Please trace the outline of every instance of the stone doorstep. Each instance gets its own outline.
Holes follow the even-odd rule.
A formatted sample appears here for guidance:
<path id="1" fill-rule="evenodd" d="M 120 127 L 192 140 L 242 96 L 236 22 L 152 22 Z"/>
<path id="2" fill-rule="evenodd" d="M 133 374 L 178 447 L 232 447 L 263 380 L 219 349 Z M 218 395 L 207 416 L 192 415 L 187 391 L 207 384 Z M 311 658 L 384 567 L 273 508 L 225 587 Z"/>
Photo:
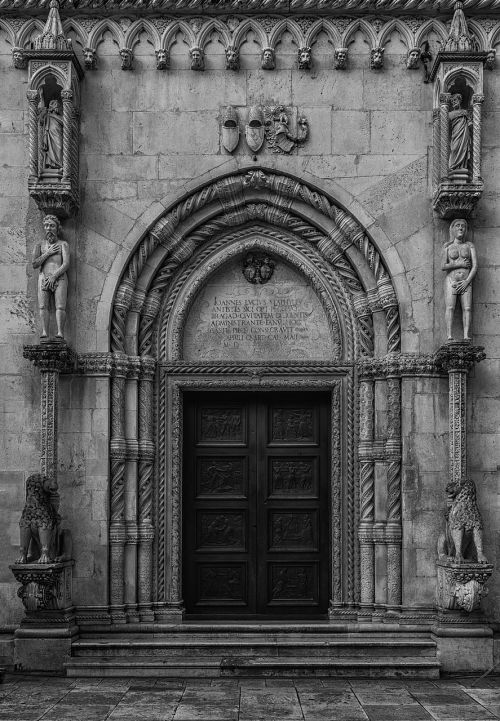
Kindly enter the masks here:
<path id="1" fill-rule="evenodd" d="M 64 664 L 68 677 L 130 677 L 139 676 L 162 677 L 202 677 L 206 678 L 221 677 L 280 677 L 284 678 L 305 677 L 401 678 L 439 678 L 439 662 L 435 659 L 414 658 L 392 659 L 347 657 L 331 659 L 319 659 L 315 657 L 292 657 L 284 658 L 240 657 L 182 660 L 151 660 L 151 656 L 141 657 L 137 656 L 132 658 L 111 658 L 107 657 L 75 658 Z"/>
<path id="2" fill-rule="evenodd" d="M 313 638 L 309 637 L 295 638 L 281 638 L 260 636 L 224 638 L 216 637 L 195 637 L 186 638 L 144 639 L 85 639 L 74 642 L 72 646 L 72 655 L 78 657 L 88 657 L 97 654 L 101 656 L 128 656 L 135 654 L 141 655 L 146 653 L 156 656 L 178 656 L 187 657 L 236 655 L 243 656 L 295 656 L 305 651 L 307 656 L 365 656 L 368 651 L 371 656 L 384 657 L 397 655 L 399 657 L 436 657 L 436 642 L 428 639 L 366 639 L 362 638 L 350 639 Z"/>

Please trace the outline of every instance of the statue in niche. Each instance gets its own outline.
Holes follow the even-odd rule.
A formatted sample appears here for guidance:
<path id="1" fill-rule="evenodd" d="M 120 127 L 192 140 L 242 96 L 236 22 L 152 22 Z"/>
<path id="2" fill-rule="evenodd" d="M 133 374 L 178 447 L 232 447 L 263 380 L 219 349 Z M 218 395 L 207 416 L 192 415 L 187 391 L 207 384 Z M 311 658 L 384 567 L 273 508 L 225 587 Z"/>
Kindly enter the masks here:
<path id="1" fill-rule="evenodd" d="M 459 92 L 451 96 L 451 105 L 452 109 L 449 111 L 450 133 L 450 147 L 449 160 L 448 164 L 450 173 L 457 173 L 467 179 L 468 173 L 468 167 L 471 151 L 471 136 L 470 127 L 472 123 L 471 119 L 467 110 L 462 108 L 462 96 Z"/>
<path id="2" fill-rule="evenodd" d="M 468 228 L 466 219 L 456 219 L 450 225 L 450 239 L 444 249 L 442 269 L 446 274 L 445 285 L 445 299 L 446 309 L 445 314 L 447 337 L 449 341 L 453 340 L 452 331 L 453 317 L 456 305 L 457 297 L 459 297 L 462 310 L 463 330 L 464 340 L 470 341 L 470 329 L 472 302 L 472 281 L 477 272 L 477 258 L 475 248 L 472 242 L 465 240 Z"/>
<path id="3" fill-rule="evenodd" d="M 41 340 L 47 339 L 50 321 L 50 304 L 54 303 L 57 330 L 56 339 L 64 340 L 64 329 L 66 317 L 66 312 L 68 281 L 67 273 L 70 263 L 70 253 L 68 243 L 59 237 L 60 223 L 59 219 L 53 215 L 46 215 L 44 219 L 45 240 L 43 244 L 37 243 L 34 249 L 32 268 L 39 268 L 38 291 L 38 297 L 41 325 L 41 331 L 40 336 Z"/>
<path id="4" fill-rule="evenodd" d="M 406 63 L 407 69 L 418 69 L 421 51 L 420 53 L 420 48 L 414 47 L 409 50 L 407 56 L 407 61 Z"/>
<path id="5" fill-rule="evenodd" d="M 348 48 L 337 48 L 334 53 L 335 69 L 342 70 L 346 69 L 347 65 L 348 52 Z"/>
<path id="6" fill-rule="evenodd" d="M 271 70 L 275 69 L 275 54 L 272 48 L 267 47 L 262 50 L 261 61 L 261 68 L 267 70 Z"/>
<path id="7" fill-rule="evenodd" d="M 225 49 L 226 63 L 226 69 L 233 71 L 239 71 L 240 67 L 240 61 L 239 50 L 235 46 L 231 45 Z"/>
<path id="8" fill-rule="evenodd" d="M 312 52 L 311 47 L 301 47 L 298 51 L 298 68 L 301 70 L 310 70 L 312 66 Z"/>
<path id="9" fill-rule="evenodd" d="M 26 67 L 27 61 L 24 49 L 17 46 L 12 48 L 12 52 L 13 64 L 16 69 L 23 69 Z"/>
<path id="10" fill-rule="evenodd" d="M 156 59 L 156 69 L 162 71 L 167 69 L 169 65 L 169 58 L 168 54 L 166 50 L 162 48 L 155 51 Z"/>
<path id="11" fill-rule="evenodd" d="M 370 65 L 371 69 L 382 69 L 384 60 L 384 54 L 385 48 L 379 46 L 372 49 L 370 55 Z"/>
<path id="12" fill-rule="evenodd" d="M 424 70 L 424 83 L 430 83 L 430 78 L 431 64 L 433 57 L 430 49 L 430 45 L 427 40 L 423 45 L 421 50 L 420 57 Z"/>
<path id="13" fill-rule="evenodd" d="M 191 70 L 198 71 L 203 71 L 205 68 L 204 54 L 203 50 L 199 47 L 194 47 L 190 49 L 191 66 Z"/>
<path id="14" fill-rule="evenodd" d="M 62 115 L 61 104 L 58 99 L 49 100 L 48 107 L 45 106 L 42 89 L 40 90 L 39 113 L 39 120 L 42 130 L 41 150 L 42 152 L 41 177 L 54 177 L 58 178 L 62 177 L 63 167 L 63 128 L 64 124 Z"/>

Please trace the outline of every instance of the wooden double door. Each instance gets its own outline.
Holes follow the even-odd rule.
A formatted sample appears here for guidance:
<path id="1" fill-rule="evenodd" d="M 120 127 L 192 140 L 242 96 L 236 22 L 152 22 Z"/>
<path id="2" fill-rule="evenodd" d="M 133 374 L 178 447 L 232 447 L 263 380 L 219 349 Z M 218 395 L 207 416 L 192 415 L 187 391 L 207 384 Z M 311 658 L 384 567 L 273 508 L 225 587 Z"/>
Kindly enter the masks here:
<path id="1" fill-rule="evenodd" d="M 323 614 L 327 612 L 329 580 L 329 509 L 328 476 L 329 399 L 327 394 L 315 392 L 259 393 L 247 392 L 231 393 L 185 393 L 183 528 L 183 593 L 187 613 L 208 617 L 288 616 L 303 617 Z"/>

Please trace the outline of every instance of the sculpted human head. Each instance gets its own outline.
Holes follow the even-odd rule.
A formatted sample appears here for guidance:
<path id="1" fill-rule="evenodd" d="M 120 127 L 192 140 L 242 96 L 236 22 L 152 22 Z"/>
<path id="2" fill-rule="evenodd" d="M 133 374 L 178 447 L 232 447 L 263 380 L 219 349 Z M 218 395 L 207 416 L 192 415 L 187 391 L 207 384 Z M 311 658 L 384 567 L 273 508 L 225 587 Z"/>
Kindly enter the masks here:
<path id="1" fill-rule="evenodd" d="M 490 48 L 487 52 L 487 56 L 485 64 L 486 66 L 489 70 L 493 70 L 495 65 L 496 55 L 496 49 L 494 48 Z"/>
<path id="2" fill-rule="evenodd" d="M 348 52 L 348 48 L 337 48 L 334 53 L 335 69 L 341 70 L 346 69 L 347 64 Z"/>
<path id="3" fill-rule="evenodd" d="M 191 69 L 199 71 L 204 69 L 204 55 L 203 50 L 199 47 L 193 47 L 190 51 L 191 65 Z"/>
<path id="4" fill-rule="evenodd" d="M 462 95 L 458 93 L 453 95 L 452 95 L 450 100 L 453 109 L 460 109 L 462 104 Z"/>
<path id="5" fill-rule="evenodd" d="M 238 71 L 240 66 L 240 61 L 239 52 L 237 48 L 231 45 L 225 49 L 226 63 L 226 70 Z"/>
<path id="6" fill-rule="evenodd" d="M 59 233 L 60 225 L 60 221 L 58 217 L 51 214 L 47 214 L 44 218 L 43 222 L 46 238 L 49 243 L 52 243 L 56 241 Z"/>
<path id="7" fill-rule="evenodd" d="M 451 221 L 449 232 L 450 243 L 455 239 L 463 243 L 465 240 L 468 228 L 468 224 L 466 220 L 462 218 Z"/>
<path id="8" fill-rule="evenodd" d="M 97 66 L 97 60 L 96 51 L 89 47 L 85 47 L 83 51 L 84 61 L 85 67 L 88 69 L 95 69 Z"/>
<path id="9" fill-rule="evenodd" d="M 275 68 L 275 58 L 274 49 L 267 47 L 262 50 L 261 61 L 261 67 L 267 70 L 271 70 Z"/>
<path id="10" fill-rule="evenodd" d="M 24 49 L 20 47 L 13 47 L 12 50 L 13 64 L 16 69 L 23 69 L 26 65 L 26 59 Z"/>
<path id="11" fill-rule="evenodd" d="M 416 48 L 411 48 L 408 52 L 407 58 L 407 62 L 406 64 L 408 69 L 417 69 L 418 67 L 420 56 L 420 49 L 415 47 Z"/>
<path id="12" fill-rule="evenodd" d="M 300 70 L 310 70 L 312 63 L 312 52 L 310 47 L 303 47 L 298 50 L 298 66 Z"/>
<path id="13" fill-rule="evenodd" d="M 132 70 L 133 55 L 132 50 L 126 48 L 122 48 L 119 52 L 121 59 L 121 66 L 122 70 Z"/>
<path id="14" fill-rule="evenodd" d="M 380 69 L 383 67 L 384 53 L 385 48 L 379 46 L 371 50 L 371 69 Z"/>
<path id="15" fill-rule="evenodd" d="M 155 51 L 156 59 L 156 66 L 157 70 L 163 70 L 167 69 L 168 65 L 168 54 L 166 50 L 162 48 Z"/>
<path id="16" fill-rule="evenodd" d="M 56 99 L 52 99 L 49 103 L 48 108 L 49 112 L 54 112 L 58 114 L 62 113 L 61 112 L 61 107 L 59 101 Z"/>

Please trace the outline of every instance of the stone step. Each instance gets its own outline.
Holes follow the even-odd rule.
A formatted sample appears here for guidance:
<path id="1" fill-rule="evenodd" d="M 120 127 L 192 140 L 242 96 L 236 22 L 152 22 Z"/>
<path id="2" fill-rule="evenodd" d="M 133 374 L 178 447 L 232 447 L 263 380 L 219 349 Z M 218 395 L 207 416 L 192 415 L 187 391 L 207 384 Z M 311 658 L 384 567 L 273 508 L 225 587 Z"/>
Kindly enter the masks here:
<path id="1" fill-rule="evenodd" d="M 228 677 L 280 677 L 284 678 L 307 677 L 396 678 L 439 678 L 439 662 L 435 659 L 413 658 L 348 657 L 321 659 L 306 656 L 282 658 L 256 657 L 229 657 L 206 659 L 153 659 L 149 656 L 134 656 L 127 658 L 106 657 L 82 658 L 72 658 L 65 666 L 68 677 L 194 677 L 205 678 Z"/>
<path id="2" fill-rule="evenodd" d="M 296 638 L 284 636 L 258 635 L 254 634 L 243 637 L 226 637 L 201 635 L 197 636 L 167 635 L 161 637 L 134 639 L 127 637 L 118 638 L 80 639 L 72 644 L 72 653 L 73 657 L 114 657 L 139 655 L 143 656 L 195 658 L 202 656 L 206 657 L 241 656 L 296 657 L 302 655 L 313 657 L 370 656 L 383 657 L 396 655 L 400 657 L 436 657 L 436 643 L 428 639 L 416 638 L 329 638 L 306 635 Z"/>

